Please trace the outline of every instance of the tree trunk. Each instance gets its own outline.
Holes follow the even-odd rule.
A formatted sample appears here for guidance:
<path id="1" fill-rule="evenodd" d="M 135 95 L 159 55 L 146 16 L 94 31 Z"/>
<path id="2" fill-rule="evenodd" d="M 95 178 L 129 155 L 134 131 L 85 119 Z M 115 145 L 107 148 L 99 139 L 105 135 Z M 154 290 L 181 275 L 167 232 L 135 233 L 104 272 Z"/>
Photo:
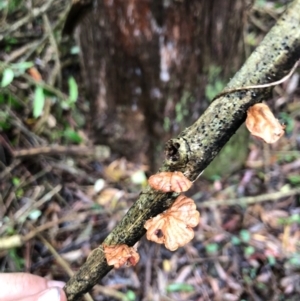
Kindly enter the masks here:
<path id="1" fill-rule="evenodd" d="M 234 0 L 214 0 L 210 1 L 200 0 L 171 1 L 167 2 L 151 0 L 140 1 L 136 0 L 125 1 L 121 0 L 99 0 L 94 2 L 93 7 L 85 5 L 84 15 L 81 19 L 78 29 L 78 36 L 81 49 L 83 75 L 91 107 L 91 116 L 94 140 L 98 143 L 107 144 L 117 153 L 137 162 L 151 162 L 153 166 L 157 165 L 156 159 L 161 151 L 164 142 L 196 119 L 208 104 L 204 99 L 204 90 L 208 71 L 211 66 L 222 67 L 222 75 L 227 75 L 237 68 L 240 61 L 246 1 Z"/>

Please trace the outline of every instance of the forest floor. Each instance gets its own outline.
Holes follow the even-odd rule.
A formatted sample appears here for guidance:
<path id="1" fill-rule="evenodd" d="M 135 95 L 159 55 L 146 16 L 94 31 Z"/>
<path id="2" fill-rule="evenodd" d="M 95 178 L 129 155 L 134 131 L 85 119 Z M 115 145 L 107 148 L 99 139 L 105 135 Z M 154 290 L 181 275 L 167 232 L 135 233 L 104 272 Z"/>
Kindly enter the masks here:
<path id="1" fill-rule="evenodd" d="M 53 279 L 66 281 L 85 261 L 91 251 L 99 245 L 126 213 L 147 183 L 147 166 L 132 163 L 123 158 L 114 157 L 107 146 L 96 146 L 89 140 L 88 107 L 83 95 L 80 74 L 78 47 L 70 38 L 57 37 L 56 31 L 60 29 L 67 12 L 67 1 L 47 0 L 36 6 L 35 15 L 29 14 L 26 8 L 10 7 L 0 19 L 0 69 L 2 76 L 0 96 L 0 272 L 25 271 Z M 278 119 L 286 125 L 286 133 L 276 144 L 268 145 L 253 138 L 249 139 L 247 160 L 239 170 L 221 177 L 217 175 L 209 179 L 201 176 L 189 194 L 196 202 L 201 218 L 192 242 L 174 252 L 168 251 L 164 246 L 152 243 L 143 238 L 137 247 L 141 258 L 136 267 L 127 267 L 111 271 L 91 293 L 94 300 L 179 300 L 183 301 L 206 300 L 298 300 L 300 292 L 300 103 L 299 72 L 296 72 L 289 80 L 275 89 L 273 99 L 269 101 Z M 253 14 L 250 19 L 254 25 L 261 29 L 263 18 Z M 266 14 L 277 13 L 276 9 L 269 6 Z"/>

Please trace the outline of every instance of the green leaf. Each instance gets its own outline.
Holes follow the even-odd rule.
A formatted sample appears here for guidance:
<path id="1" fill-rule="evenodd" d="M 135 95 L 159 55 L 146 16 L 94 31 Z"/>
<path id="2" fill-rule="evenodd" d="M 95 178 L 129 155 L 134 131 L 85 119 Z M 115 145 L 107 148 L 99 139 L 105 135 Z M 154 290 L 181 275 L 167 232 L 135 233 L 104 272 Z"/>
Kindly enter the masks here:
<path id="1" fill-rule="evenodd" d="M 127 299 L 130 301 L 135 301 L 136 300 L 136 296 L 134 292 L 132 290 L 128 290 L 126 294 Z"/>
<path id="2" fill-rule="evenodd" d="M 78 133 L 71 129 L 66 129 L 63 134 L 64 136 L 64 137 L 73 142 L 78 143 L 82 142 L 82 139 Z"/>
<path id="3" fill-rule="evenodd" d="M 8 0 L 9 8 L 9 12 L 12 13 L 18 8 L 20 8 L 20 6 L 22 2 L 22 0 L 10 0 L 9 2 Z"/>
<path id="4" fill-rule="evenodd" d="M 241 244 L 241 240 L 236 236 L 233 236 L 231 239 L 232 244 L 235 245 L 240 245 Z"/>
<path id="5" fill-rule="evenodd" d="M 0 2 L 0 10 L 2 10 L 6 8 L 8 6 L 8 2 L 7 1 L 4 1 Z"/>
<path id="6" fill-rule="evenodd" d="M 12 180 L 13 185 L 15 186 L 19 186 L 21 181 L 19 178 L 15 177 L 13 177 Z"/>
<path id="7" fill-rule="evenodd" d="M 287 178 L 290 183 L 294 185 L 299 185 L 300 183 L 300 175 L 296 175 L 296 174 L 294 175 L 288 175 Z"/>
<path id="8" fill-rule="evenodd" d="M 22 198 L 24 195 L 24 191 L 21 187 L 20 189 L 17 189 L 16 194 L 17 198 Z"/>
<path id="9" fill-rule="evenodd" d="M 25 73 L 26 70 L 34 66 L 34 63 L 32 62 L 18 62 L 20 63 L 16 63 L 12 65 L 12 67 L 15 71 L 16 75 L 20 75 L 24 73 Z"/>
<path id="10" fill-rule="evenodd" d="M 249 246 L 245 248 L 244 251 L 245 256 L 250 256 L 254 254 L 255 252 L 255 248 L 253 246 Z"/>
<path id="11" fill-rule="evenodd" d="M 289 263 L 293 266 L 300 267 L 300 258 L 299 254 L 295 253 L 297 254 L 295 254 L 289 259 Z"/>
<path id="12" fill-rule="evenodd" d="M 141 185 L 147 181 L 146 175 L 145 175 L 144 171 L 140 170 L 139 170 L 135 172 L 131 175 L 131 181 L 132 183 L 137 185 Z"/>
<path id="13" fill-rule="evenodd" d="M 276 263 L 276 258 L 273 256 L 270 255 L 268 256 L 267 257 L 269 265 L 274 266 Z"/>
<path id="14" fill-rule="evenodd" d="M 10 259 L 14 265 L 15 272 L 16 271 L 22 271 L 24 269 L 25 261 L 22 257 L 20 257 L 18 253 L 16 248 L 15 248 L 8 250 L 8 255 L 10 258 Z"/>
<path id="15" fill-rule="evenodd" d="M 194 291 L 194 287 L 191 285 L 184 283 L 173 283 L 169 285 L 168 285 L 166 289 L 168 293 L 175 292 L 192 292 Z"/>
<path id="16" fill-rule="evenodd" d="M 75 103 L 77 101 L 78 95 L 78 87 L 76 82 L 74 78 L 72 77 L 70 77 L 68 81 L 69 89 L 69 102 L 71 103 Z"/>
<path id="17" fill-rule="evenodd" d="M 42 114 L 44 106 L 45 101 L 45 97 L 43 89 L 41 86 L 36 86 L 34 98 L 33 105 L 33 114 L 34 118 L 37 118 Z"/>
<path id="18" fill-rule="evenodd" d="M 285 130 L 287 134 L 287 135 L 291 135 L 295 127 L 295 122 L 293 118 L 288 114 L 286 112 L 282 112 L 279 114 L 280 120 L 281 123 L 282 121 L 285 125 Z"/>
<path id="19" fill-rule="evenodd" d="M 9 122 L 9 113 L 5 111 L 0 111 L 0 130 L 8 130 L 11 126 Z"/>
<path id="20" fill-rule="evenodd" d="M 259 7 L 265 7 L 266 5 L 266 0 L 257 0 L 255 4 Z"/>
<path id="21" fill-rule="evenodd" d="M 171 122 L 169 117 L 164 117 L 164 122 L 163 127 L 165 132 L 168 132 L 170 130 L 171 126 Z"/>
<path id="22" fill-rule="evenodd" d="M 210 254 L 214 254 L 218 251 L 219 247 L 217 243 L 210 243 L 206 245 L 205 248 L 207 253 Z"/>
<path id="23" fill-rule="evenodd" d="M 80 47 L 78 46 L 73 46 L 70 51 L 70 54 L 75 55 L 79 54 L 80 52 Z"/>
<path id="24" fill-rule="evenodd" d="M 7 86 L 13 81 L 14 77 L 14 71 L 12 69 L 8 68 L 4 70 L 1 83 L 1 87 L 5 87 Z"/>
<path id="25" fill-rule="evenodd" d="M 31 220 L 37 220 L 42 214 L 42 212 L 40 210 L 36 209 L 34 210 L 32 210 L 28 216 Z"/>
<path id="26" fill-rule="evenodd" d="M 251 235 L 249 231 L 244 229 L 240 231 L 240 237 L 242 241 L 247 243 L 251 239 Z"/>
<path id="27" fill-rule="evenodd" d="M 296 223 L 294 222 L 299 223 L 300 223 L 300 217 L 299 213 L 298 213 L 291 215 L 289 218 L 289 222 L 292 223 Z"/>

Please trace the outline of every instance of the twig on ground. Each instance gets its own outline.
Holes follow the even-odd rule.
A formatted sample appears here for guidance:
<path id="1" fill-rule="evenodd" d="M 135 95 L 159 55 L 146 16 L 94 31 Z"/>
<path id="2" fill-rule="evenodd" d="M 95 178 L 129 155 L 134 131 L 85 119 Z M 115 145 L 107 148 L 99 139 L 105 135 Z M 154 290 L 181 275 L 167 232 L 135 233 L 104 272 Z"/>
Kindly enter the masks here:
<path id="1" fill-rule="evenodd" d="M 60 170 L 64 171 L 72 175 L 83 178 L 92 184 L 94 184 L 96 180 L 97 179 L 91 176 L 90 176 L 84 171 L 83 170 L 76 167 L 72 166 L 69 165 L 64 162 L 60 161 L 59 162 L 55 162 L 52 160 L 53 161 L 48 161 L 48 164 L 54 168 Z"/>
<path id="2" fill-rule="evenodd" d="M 19 188 L 24 188 L 22 187 L 28 186 L 33 183 L 37 182 L 38 179 L 42 177 L 46 174 L 50 172 L 51 171 L 51 167 L 47 166 L 46 167 L 37 173 L 33 175 L 30 174 L 30 176 L 26 178 L 26 180 L 19 185 Z"/>
<path id="3" fill-rule="evenodd" d="M 74 273 L 67 261 L 60 256 L 60 255 L 55 249 L 41 234 L 37 233 L 37 237 L 43 242 L 50 252 L 54 257 L 56 261 L 67 273 L 71 278 L 74 274 Z M 94 288 L 100 293 L 106 296 L 115 298 L 122 301 L 127 300 L 126 295 L 114 289 L 108 287 L 100 286 L 102 285 L 98 285 Z M 93 301 L 93 299 L 90 294 L 89 295 L 88 293 L 84 295 L 84 300 L 89 301 Z"/>
<path id="4" fill-rule="evenodd" d="M 78 224 L 82 224 L 90 216 L 97 214 L 96 210 L 92 208 L 87 208 L 87 210 L 79 213 L 74 213 L 68 214 L 58 219 L 44 223 L 31 230 L 30 232 L 24 235 L 17 234 L 10 236 L 4 236 L 0 238 L 0 250 L 6 250 L 22 246 L 23 244 L 37 236 L 40 233 L 59 225 L 66 222 L 74 222 Z M 1 228 L 0 234 L 5 233 L 5 229 Z M 7 224 L 5 224 L 1 227 L 5 226 L 5 228 Z M 12 227 L 12 224 L 8 225 Z"/>
<path id="5" fill-rule="evenodd" d="M 5 31 L 2 31 L 0 34 L 0 41 L 2 41 L 4 37 L 9 35 L 13 32 L 17 30 L 21 27 L 29 22 L 29 21 L 34 19 L 46 12 L 51 6 L 52 4 L 55 0 L 48 0 L 44 5 L 39 8 L 35 8 L 32 10 L 30 10 L 30 13 L 21 19 L 17 21 L 12 24 L 8 24 L 5 29 Z"/>
<path id="6" fill-rule="evenodd" d="M 58 85 L 60 88 L 61 84 L 61 62 L 60 62 L 58 46 L 56 40 L 54 36 L 53 30 L 49 21 L 49 19 L 46 13 L 44 14 L 43 15 L 43 19 L 45 26 L 46 31 L 49 36 L 49 40 L 51 45 L 53 49 L 55 65 L 47 81 L 49 85 L 54 85 L 55 81 L 56 81 L 56 77 L 58 77 Z"/>
<path id="7" fill-rule="evenodd" d="M 72 277 L 74 273 L 71 268 L 67 261 L 63 259 L 60 255 L 55 249 L 41 234 L 37 233 L 38 238 L 41 240 L 48 249 L 50 252 L 54 257 L 57 263 L 64 269 L 70 277 Z M 93 301 L 93 299 L 89 293 L 85 293 L 83 297 L 85 301 Z"/>
<path id="8" fill-rule="evenodd" d="M 243 206 L 258 203 L 269 201 L 276 201 L 282 198 L 284 198 L 300 194 L 300 188 L 296 188 L 288 191 L 281 191 L 250 197 L 246 197 L 235 199 L 217 200 L 213 200 L 215 199 L 208 200 L 199 204 L 198 205 L 199 208 L 204 208 L 220 206 L 231 206 L 236 205 Z"/>
<path id="9" fill-rule="evenodd" d="M 15 213 L 14 217 L 14 221 L 26 220 L 26 219 L 31 212 L 32 210 L 37 209 L 43 205 L 45 203 L 51 200 L 54 195 L 59 192 L 62 188 L 62 186 L 61 185 L 57 185 L 52 191 L 50 191 L 38 200 L 34 202 L 28 204 L 24 209 L 22 208 Z M 8 225 L 7 223 L 6 226 Z"/>
<path id="10" fill-rule="evenodd" d="M 42 144 L 42 145 L 46 144 L 46 141 L 35 134 L 25 127 L 23 123 L 15 113 L 10 109 L 8 109 L 8 112 L 11 118 L 10 118 L 9 122 L 13 125 L 15 126 L 30 139 L 33 143 L 37 145 Z"/>
<path id="11" fill-rule="evenodd" d="M 6 63 L 10 63 L 14 61 L 24 54 L 28 54 L 28 50 L 29 52 L 33 47 L 34 49 L 39 45 L 39 41 L 35 41 L 30 43 L 29 43 L 11 52 L 9 55 L 5 56 L 5 61 Z M 24 61 L 26 61 L 25 59 Z"/>
<path id="12" fill-rule="evenodd" d="M 37 85 L 50 92 L 60 99 L 65 100 L 67 100 L 69 96 L 52 86 L 53 85 L 48 84 L 43 81 L 40 81 L 36 80 L 29 75 L 25 73 L 23 74 L 21 74 L 20 77 L 24 78 L 27 82 L 33 85 L 37 86 Z M 11 68 L 12 66 L 12 65 L 5 62 L 1 62 L 0 60 L 0 73 L 5 69 L 7 68 Z"/>
<path id="13" fill-rule="evenodd" d="M 72 145 L 70 146 L 55 145 L 51 146 L 45 146 L 32 148 L 28 149 L 14 150 L 12 155 L 16 158 L 25 158 L 32 157 L 38 155 L 60 155 L 81 156 L 86 156 L 94 158 L 100 160 L 104 160 L 108 158 L 110 154 L 110 149 L 106 146 L 97 146 L 91 147 Z"/>
<path id="14" fill-rule="evenodd" d="M 51 200 L 52 197 L 61 190 L 62 186 L 61 185 L 57 185 L 57 186 L 47 193 L 37 201 L 31 200 L 31 202 L 28 202 L 14 214 L 14 218 L 12 219 L 7 223 L 2 226 L 0 230 L 1 230 L 0 233 L 5 233 L 9 227 L 13 228 L 16 223 L 20 223 L 24 222 L 30 213 L 33 209 L 37 209 L 45 203 Z M 15 194 L 13 192 L 12 196 L 13 198 Z"/>
<path id="15" fill-rule="evenodd" d="M 27 74 L 22 74 L 21 77 L 22 77 L 28 81 L 28 82 L 32 84 L 41 86 L 41 87 L 49 92 L 50 92 L 59 98 L 59 99 L 66 100 L 68 99 L 68 95 L 67 95 L 54 87 L 42 81 L 38 81 L 34 79 L 30 76 Z"/>

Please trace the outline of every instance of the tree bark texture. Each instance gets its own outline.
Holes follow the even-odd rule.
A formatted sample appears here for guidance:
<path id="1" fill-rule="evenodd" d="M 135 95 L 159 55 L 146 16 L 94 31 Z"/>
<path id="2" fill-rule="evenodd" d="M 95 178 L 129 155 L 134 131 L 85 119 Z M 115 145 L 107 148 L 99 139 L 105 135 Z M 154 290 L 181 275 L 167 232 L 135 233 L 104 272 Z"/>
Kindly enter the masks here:
<path id="1" fill-rule="evenodd" d="M 212 103 L 205 112 L 193 125 L 186 129 L 176 138 L 169 141 L 166 147 L 166 159 L 161 169 L 165 171 L 181 171 L 191 180 L 195 180 L 201 171 L 203 171 L 233 134 L 245 120 L 247 109 L 254 104 L 262 101 L 269 96 L 270 88 L 240 91 L 218 98 Z M 225 89 L 229 89 L 271 82 L 278 80 L 288 73 L 300 56 L 300 0 L 296 0 L 282 16 L 263 41 L 229 83 Z M 174 193 L 160 193 L 148 187 L 141 192 L 138 199 L 114 230 L 109 234 L 104 243 L 109 245 L 126 244 L 130 246 L 134 245 L 145 233 L 144 226 L 145 221 L 169 208 L 178 195 Z M 108 266 L 101 245 L 89 257 L 87 261 L 65 286 L 65 290 L 69 301 L 77 300 L 85 292 L 91 289 L 112 267 Z"/>
<path id="2" fill-rule="evenodd" d="M 141 0 L 97 0 L 89 11 L 85 13 L 78 27 L 78 35 L 82 56 L 83 75 L 91 106 L 91 115 L 94 137 L 97 143 L 108 144 L 113 151 L 133 161 L 144 162 L 155 162 L 157 155 L 157 145 L 166 140 L 197 119 L 207 104 L 203 101 L 206 76 L 211 65 L 222 66 L 224 74 L 228 74 L 241 60 L 237 54 L 241 53 L 244 22 L 247 0 L 214 0 L 210 1 L 202 0 L 167 1 Z"/>

